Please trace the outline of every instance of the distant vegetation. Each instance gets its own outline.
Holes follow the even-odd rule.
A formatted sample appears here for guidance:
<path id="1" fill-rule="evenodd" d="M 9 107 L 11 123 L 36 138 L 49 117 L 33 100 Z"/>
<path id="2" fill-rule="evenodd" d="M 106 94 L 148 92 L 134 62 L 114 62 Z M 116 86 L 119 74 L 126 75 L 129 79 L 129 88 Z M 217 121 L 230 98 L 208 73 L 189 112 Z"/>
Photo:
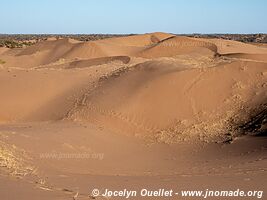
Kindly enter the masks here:
<path id="1" fill-rule="evenodd" d="M 15 48 L 21 48 L 25 46 L 29 46 L 35 43 L 32 42 L 22 41 L 18 41 L 10 39 L 6 40 L 7 39 L 0 39 L 0 47 Z"/>
<path id="2" fill-rule="evenodd" d="M 133 34 L 88 34 L 90 35 L 82 34 L 32 34 L 27 35 L 23 34 L 16 34 L 12 35 L 6 34 L 0 34 L 0 47 L 15 48 L 21 48 L 23 47 L 32 45 L 40 41 L 43 41 L 48 39 L 49 38 L 53 37 L 58 39 L 59 38 L 69 38 L 74 39 L 80 41 L 91 41 L 103 39 L 108 38 L 126 36 L 135 35 Z"/>
<path id="3" fill-rule="evenodd" d="M 232 40 L 243 42 L 249 43 L 247 42 L 256 43 L 267 43 L 267 34 L 188 34 L 190 35 L 185 34 L 185 36 L 200 38 L 219 38 L 223 39 Z"/>
<path id="4" fill-rule="evenodd" d="M 20 48 L 34 44 L 40 41 L 42 41 L 46 40 L 51 37 L 60 38 L 69 38 L 74 39 L 80 41 L 91 41 L 109 38 L 136 35 L 134 34 L 38 34 L 14 34 L 10 35 L 6 34 L 0 34 L 0 47 L 15 48 Z M 179 35 L 200 38 L 219 38 L 244 42 L 265 43 L 267 43 L 267 34 L 199 34 L 195 33 L 197 34 L 176 34 Z"/>

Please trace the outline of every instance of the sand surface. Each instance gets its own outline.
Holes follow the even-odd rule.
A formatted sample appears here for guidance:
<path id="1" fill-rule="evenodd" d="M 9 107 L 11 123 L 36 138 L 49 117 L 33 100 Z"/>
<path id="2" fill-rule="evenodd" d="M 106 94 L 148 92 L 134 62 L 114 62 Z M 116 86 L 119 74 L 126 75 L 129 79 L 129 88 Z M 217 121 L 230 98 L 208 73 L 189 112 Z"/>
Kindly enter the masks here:
<path id="1" fill-rule="evenodd" d="M 40 42 L 32 46 L 20 49 L 12 49 L 0 48 L 0 77 L 0 191 L 1 199 L 28 199 L 106 199 L 102 197 L 92 197 L 91 193 L 94 188 L 100 189 L 123 190 L 157 189 L 161 188 L 177 190 L 234 190 L 238 189 L 267 191 L 266 184 L 267 153 L 266 149 L 267 83 L 267 48 L 263 46 L 219 39 L 200 39 L 179 36 L 163 33 L 153 33 L 142 35 L 112 38 L 95 41 L 81 42 L 69 39 L 54 39 Z M 134 197 L 132 199 L 169 199 L 163 197 Z M 195 199 L 175 196 L 170 199 Z M 232 199 L 243 199 L 241 196 Z"/>

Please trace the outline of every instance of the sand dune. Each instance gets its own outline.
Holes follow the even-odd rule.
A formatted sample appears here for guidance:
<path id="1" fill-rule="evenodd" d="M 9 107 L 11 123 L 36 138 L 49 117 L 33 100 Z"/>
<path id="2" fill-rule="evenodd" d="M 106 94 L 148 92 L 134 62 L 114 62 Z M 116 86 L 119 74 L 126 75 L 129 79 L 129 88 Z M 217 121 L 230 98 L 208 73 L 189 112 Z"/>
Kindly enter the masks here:
<path id="1" fill-rule="evenodd" d="M 174 35 L 165 33 L 157 32 L 155 33 L 151 33 L 140 35 L 131 36 L 125 37 L 113 38 L 102 40 L 105 42 L 113 44 L 118 44 L 124 46 L 132 46 L 139 47 L 148 46 L 159 43 L 160 42 L 169 38 L 174 37 Z"/>
<path id="2" fill-rule="evenodd" d="M 50 64 L 57 61 L 61 59 L 71 60 L 76 59 L 87 59 L 104 57 L 117 56 L 133 56 L 138 53 L 146 47 L 157 43 L 169 37 L 174 37 L 170 34 L 160 33 L 155 33 L 153 34 L 148 34 L 135 36 L 116 38 L 106 39 L 98 41 L 81 42 L 73 40 L 68 38 L 64 39 L 55 39 L 43 41 L 34 45 L 10 54 L 3 55 L 4 60 L 8 61 L 6 66 L 11 67 L 31 67 L 43 65 Z"/>
<path id="3" fill-rule="evenodd" d="M 209 68 L 191 69 L 179 64 L 169 64 L 168 62 L 151 61 L 134 66 L 128 70 L 116 72 L 105 79 L 89 94 L 85 94 L 81 105 L 76 106 L 72 117 L 75 119 L 99 121 L 114 128 L 120 129 L 124 132 L 142 135 L 146 132 L 157 135 L 158 134 L 162 135 L 164 141 L 171 139 L 175 142 L 175 137 L 179 138 L 195 136 L 200 137 L 211 137 L 215 135 L 219 136 L 227 124 L 223 123 L 232 117 L 238 117 L 241 102 L 247 106 L 251 106 L 252 100 L 261 100 L 262 96 L 255 96 L 255 93 L 264 93 L 267 89 L 262 86 L 267 80 L 266 76 L 261 74 L 262 70 L 266 72 L 266 64 L 247 62 L 236 62 L 215 67 Z"/>
<path id="4" fill-rule="evenodd" d="M 126 56 L 115 56 L 111 57 L 107 57 L 91 59 L 83 60 L 74 61 L 69 64 L 66 68 L 70 69 L 73 68 L 81 68 L 93 66 L 98 65 L 107 64 L 111 62 L 114 62 L 118 61 L 124 63 L 122 64 L 126 64 L 130 62 L 130 57 Z"/>
<path id="5" fill-rule="evenodd" d="M 4 47 L 0 47 L 0 55 L 4 53 L 10 49 Z"/>
<path id="6" fill-rule="evenodd" d="M 52 72 L 35 71 L 13 70 L 9 71 L 3 70 L 0 75 L 1 79 L 1 90 L 4 94 L 0 100 L 1 104 L 1 112 L 0 117 L 1 121 L 20 121 L 32 112 L 36 112 L 41 107 L 56 98 L 60 99 L 60 105 L 64 107 L 66 100 L 63 95 L 68 89 L 73 88 L 72 91 L 75 92 L 75 85 L 79 85 L 86 76 L 81 74 L 75 74 L 68 72 L 59 73 L 51 71 Z M 39 116 L 39 120 L 42 116 L 48 115 L 49 116 L 48 120 L 57 119 L 62 117 L 59 106 L 56 110 L 50 110 L 52 113 L 44 112 Z M 70 92 L 68 95 L 72 95 Z"/>
<path id="7" fill-rule="evenodd" d="M 257 46 L 250 44 L 240 42 L 236 41 L 229 40 L 215 39 L 196 39 L 194 40 L 202 41 L 206 41 L 212 43 L 216 45 L 218 50 L 218 53 L 222 54 L 237 53 L 259 54 L 263 53 L 267 53 L 267 49 Z"/>
<path id="8" fill-rule="evenodd" d="M 6 66 L 9 67 L 25 68 L 29 68 L 41 65 L 49 64 L 50 63 L 55 62 L 61 58 L 64 54 L 70 50 L 74 44 L 72 43 L 70 39 L 58 39 L 60 40 L 48 41 L 43 41 L 32 46 L 26 47 L 25 49 L 19 50 L 15 50 L 13 54 L 11 51 L 6 52 L 3 56 L 3 60 L 7 61 L 6 62 Z"/>
<path id="9" fill-rule="evenodd" d="M 211 55 L 211 56 L 217 53 L 217 47 L 216 45 L 209 42 L 202 41 L 189 38 L 185 37 L 172 37 L 156 44 L 140 52 L 140 56 L 145 57 L 151 58 L 164 57 L 168 57 L 175 56 L 181 54 L 187 54 L 196 53 L 206 55 Z"/>
<path id="10" fill-rule="evenodd" d="M 56 40 L 49 40 L 40 42 L 32 46 L 30 46 L 26 48 L 19 53 L 18 52 L 17 56 L 28 55 L 34 54 L 38 52 L 44 51 L 48 51 L 57 52 L 58 49 L 62 48 L 63 52 L 68 50 L 73 44 L 73 40 L 69 39 L 60 39 Z M 62 51 L 58 51 L 61 52 L 62 54 Z"/>
<path id="11" fill-rule="evenodd" d="M 88 189 L 105 187 L 115 189 L 122 186 L 126 188 L 157 187 L 161 186 L 173 188 L 186 183 L 185 188 L 192 189 L 192 184 L 201 189 L 204 184 L 208 188 L 217 187 L 241 187 L 249 190 L 251 185 L 265 190 L 266 138 L 250 136 L 266 134 L 267 70 L 267 48 L 233 41 L 214 39 L 198 39 L 162 33 L 147 34 L 105 39 L 96 41 L 80 42 L 74 40 L 53 38 L 22 49 L 12 49 L 0 48 L 0 151 L 1 181 L 6 185 L 0 191 L 1 195 L 6 187 L 16 188 L 21 199 L 29 199 L 29 194 L 40 195 L 45 199 L 78 199 L 89 199 Z M 61 158 L 65 155 L 90 155 L 87 159 Z M 19 197 L 14 194 L 4 195 L 5 199 Z M 48 154 L 56 157 L 41 157 Z"/>
<path id="12" fill-rule="evenodd" d="M 267 62 L 267 53 L 265 54 L 256 54 L 240 53 L 234 53 L 230 54 L 224 54 L 224 56 L 232 58 L 242 59 L 244 60 L 248 60 Z"/>
<path id="13" fill-rule="evenodd" d="M 265 53 L 266 49 L 233 41 L 229 41 L 187 38 L 161 33 L 148 34 L 118 38 L 107 39 L 91 42 L 79 42 L 68 39 L 48 40 L 13 53 L 9 52 L 7 61 L 4 52 L 1 57 L 7 62 L 2 65 L 5 70 L 1 73 L 2 81 L 12 83 L 7 85 L 1 84 L 2 91 L 6 94 L 1 100 L 2 107 L 0 117 L 4 121 L 20 119 L 22 120 L 35 111 L 40 109 L 45 117 L 34 115 L 36 119 L 44 119 L 48 120 L 70 118 L 76 120 L 87 121 L 94 120 L 114 130 L 141 135 L 147 132 L 157 137 L 169 130 L 182 137 L 191 137 L 190 132 L 194 132 L 198 137 L 204 128 L 211 130 L 204 133 L 208 136 L 220 134 L 219 130 L 228 126 L 223 123 L 239 112 L 240 106 L 250 106 L 252 96 L 256 93 L 264 93 L 265 88 L 258 86 L 264 84 L 266 77 Z M 210 128 L 218 125 L 217 132 Z M 23 64 L 17 65 L 26 59 L 30 59 Z M 74 87 L 77 92 L 77 96 L 73 95 Z M 20 102 L 15 102 L 18 97 L 22 98 Z M 33 68 L 29 71 L 23 71 L 29 67 Z M 72 72 L 61 70 L 70 68 Z M 58 106 L 54 111 L 55 105 L 68 105 L 66 106 Z M 237 53 L 228 53 L 236 50 Z M 76 71 L 81 68 L 85 71 Z M 106 67 L 99 68 L 102 64 Z M 35 68 L 42 71 L 34 71 Z M 260 97 L 254 96 L 254 100 Z M 213 118 L 215 112 L 217 117 Z M 135 58 L 130 63 L 131 58 Z M 44 107 L 47 112 L 43 112 Z M 169 136 L 165 136 L 167 141 Z M 46 71 L 50 69 L 55 71 Z M 44 88 L 39 91 L 40 87 Z M 180 57 L 184 55 L 188 57 Z"/>

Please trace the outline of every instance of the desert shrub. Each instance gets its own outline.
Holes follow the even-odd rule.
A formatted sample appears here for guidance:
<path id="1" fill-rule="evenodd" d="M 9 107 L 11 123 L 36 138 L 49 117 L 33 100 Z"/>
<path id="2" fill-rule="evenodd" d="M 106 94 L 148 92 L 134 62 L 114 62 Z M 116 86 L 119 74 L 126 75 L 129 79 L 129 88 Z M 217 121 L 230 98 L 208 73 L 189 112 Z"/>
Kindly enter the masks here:
<path id="1" fill-rule="evenodd" d="M 0 64 L 5 64 L 6 62 L 5 61 L 0 59 Z"/>

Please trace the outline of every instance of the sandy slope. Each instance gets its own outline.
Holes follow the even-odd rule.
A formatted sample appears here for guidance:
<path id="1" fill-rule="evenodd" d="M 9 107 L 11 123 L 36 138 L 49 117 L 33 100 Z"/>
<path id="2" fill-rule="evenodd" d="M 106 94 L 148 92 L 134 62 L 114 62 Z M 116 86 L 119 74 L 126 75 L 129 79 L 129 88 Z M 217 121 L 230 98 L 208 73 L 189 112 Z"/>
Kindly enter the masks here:
<path id="1" fill-rule="evenodd" d="M 147 132 L 154 134 L 159 134 L 160 139 L 170 142 L 174 142 L 177 137 L 190 137 L 201 133 L 201 139 L 215 135 L 220 135 L 224 128 L 224 122 L 237 115 L 241 106 L 251 106 L 257 98 L 266 97 L 266 86 L 262 85 L 267 81 L 266 75 L 260 73 L 263 71 L 266 73 L 266 65 L 261 63 L 243 62 L 244 63 L 236 62 L 206 69 L 202 68 L 189 69 L 182 65 L 170 64 L 168 62 L 151 61 L 133 66 L 131 70 L 119 72 L 102 81 L 100 85 L 88 94 L 84 95 L 83 103 L 76 106 L 71 117 L 77 120 L 96 120 L 111 126 L 113 129 L 122 128 L 124 133 L 131 133 L 143 135 Z M 241 68 L 245 65 L 245 69 Z"/>
<path id="2" fill-rule="evenodd" d="M 51 199 L 71 199 L 79 191 L 79 199 L 88 199 L 93 188 L 104 188 L 115 189 L 166 188 L 195 190 L 216 189 L 235 189 L 240 188 L 244 190 L 266 190 L 265 180 L 266 176 L 266 145 L 266 138 L 246 137 L 238 139 L 232 145 L 218 145 L 214 144 L 203 146 L 193 146 L 186 143 L 180 143 L 171 145 L 155 144 L 147 146 L 145 142 L 132 137 L 127 137 L 114 133 L 104 131 L 93 125 L 61 122 L 62 123 L 15 124 L 1 127 L 1 140 L 13 144 L 17 151 L 16 155 L 19 156 L 19 150 L 23 149 L 32 160 L 26 160 L 19 171 L 24 171 L 26 167 L 33 170 L 28 172 L 29 174 L 23 178 L 24 182 L 13 178 L 8 179 L 6 175 L 0 179 L 6 182 L 0 191 L 3 198 L 8 199 L 18 198 L 25 199 L 31 198 L 38 194 L 41 199 L 47 196 Z M 87 158 L 63 158 L 63 154 L 72 155 L 87 155 Z M 3 190 L 11 187 L 16 189 L 17 193 L 9 193 Z M 44 157 L 46 155 L 52 155 L 59 156 L 54 158 Z M 21 177 L 13 173 L 12 177 Z M 4 139 L 4 135 L 9 137 Z M 10 171 L 15 170 L 11 167 Z"/>
<path id="3" fill-rule="evenodd" d="M 107 39 L 90 42 L 80 42 L 68 39 L 51 39 L 23 49 L 0 49 L 0 132 L 0 160 L 1 172 L 0 185 L 6 184 L 0 191 L 1 196 L 5 199 L 25 199 L 34 198 L 39 195 L 41 199 L 71 199 L 78 193 L 79 199 L 89 199 L 90 190 L 94 188 L 119 188 L 124 187 L 130 189 L 143 187 L 154 188 L 202 189 L 211 188 L 218 189 L 241 188 L 249 190 L 266 190 L 264 183 L 266 176 L 266 138 L 250 136 L 240 137 L 240 134 L 266 134 L 267 64 L 267 51 L 264 47 L 232 41 L 178 37 L 163 32 L 133 36 Z M 90 155 L 86 159 L 76 158 L 43 158 L 48 153 L 58 156 L 63 154 Z M 3 190 L 15 187 L 18 194 L 7 193 Z M 19 181 L 13 177 L 20 177 Z"/>
<path id="4" fill-rule="evenodd" d="M 190 54 L 194 53 L 203 55 L 208 56 L 213 56 L 216 52 L 217 54 L 217 47 L 215 44 L 208 42 L 204 41 L 200 41 L 185 37 L 181 37 L 176 36 L 178 37 L 171 37 L 151 46 L 140 52 L 139 56 L 151 58 L 165 57 L 169 57 L 174 56 L 181 54 Z"/>

